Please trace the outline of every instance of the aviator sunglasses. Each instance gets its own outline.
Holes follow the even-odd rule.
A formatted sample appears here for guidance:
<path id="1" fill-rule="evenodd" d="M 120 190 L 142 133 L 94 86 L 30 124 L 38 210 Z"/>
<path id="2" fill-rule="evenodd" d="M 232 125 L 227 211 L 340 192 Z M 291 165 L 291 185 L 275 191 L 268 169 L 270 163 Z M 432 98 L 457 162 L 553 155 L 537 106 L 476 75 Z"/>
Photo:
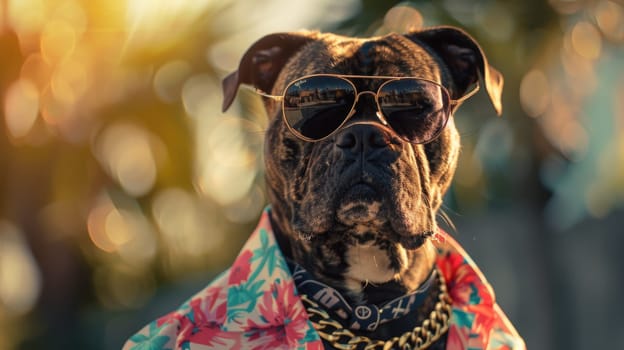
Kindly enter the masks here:
<path id="1" fill-rule="evenodd" d="M 315 74 L 301 77 L 288 84 L 281 96 L 271 95 L 256 89 L 255 92 L 265 97 L 281 102 L 283 118 L 287 126 L 293 134 L 304 141 L 313 142 L 320 141 L 332 135 L 342 128 L 355 113 L 355 107 L 361 95 L 371 93 L 377 104 L 377 117 L 383 125 L 391 129 L 403 140 L 415 144 L 422 144 L 432 141 L 441 133 L 454 109 L 462 102 L 476 93 L 479 88 L 477 84 L 473 90 L 458 99 L 453 100 L 445 87 L 433 81 L 412 77 L 370 76 L 358 75 Z M 352 79 L 385 80 L 376 91 L 358 91 Z"/>

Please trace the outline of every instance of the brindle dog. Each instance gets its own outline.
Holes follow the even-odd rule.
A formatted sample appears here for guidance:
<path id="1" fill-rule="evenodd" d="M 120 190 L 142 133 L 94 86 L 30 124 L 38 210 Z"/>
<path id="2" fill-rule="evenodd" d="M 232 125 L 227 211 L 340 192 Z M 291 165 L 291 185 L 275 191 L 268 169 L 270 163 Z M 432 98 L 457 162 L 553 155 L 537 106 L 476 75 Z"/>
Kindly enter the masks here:
<path id="1" fill-rule="evenodd" d="M 356 114 L 334 135 L 319 142 L 304 142 L 291 133 L 281 117 L 280 104 L 268 99 L 264 103 L 271 120 L 266 136 L 265 150 L 267 190 L 272 208 L 272 224 L 284 254 L 305 268 L 317 279 L 337 289 L 354 302 L 382 303 L 417 289 L 429 275 L 435 263 L 436 252 L 429 236 L 436 231 L 436 216 L 454 173 L 460 148 L 460 137 L 451 117 L 443 132 L 434 140 L 425 144 L 409 144 L 381 124 L 375 115 L 377 106 L 373 98 L 362 96 L 355 107 Z M 402 35 L 395 34 L 365 39 L 313 32 L 278 33 L 266 36 L 252 45 L 244 55 L 237 71 L 225 78 L 223 110 L 231 105 L 240 84 L 249 84 L 265 92 L 281 95 L 288 83 L 305 75 L 321 73 L 378 76 L 415 77 L 441 82 L 456 100 L 481 80 L 496 110 L 500 114 L 503 79 L 500 73 L 491 67 L 477 42 L 462 30 L 452 27 L 434 27 Z M 410 329 L 431 311 L 432 303 L 428 301 L 421 309 L 419 315 L 381 326 L 371 337 L 387 339 Z M 355 83 L 359 91 L 376 91 L 380 81 L 359 78 Z M 444 337 L 433 347 L 444 348 Z"/>

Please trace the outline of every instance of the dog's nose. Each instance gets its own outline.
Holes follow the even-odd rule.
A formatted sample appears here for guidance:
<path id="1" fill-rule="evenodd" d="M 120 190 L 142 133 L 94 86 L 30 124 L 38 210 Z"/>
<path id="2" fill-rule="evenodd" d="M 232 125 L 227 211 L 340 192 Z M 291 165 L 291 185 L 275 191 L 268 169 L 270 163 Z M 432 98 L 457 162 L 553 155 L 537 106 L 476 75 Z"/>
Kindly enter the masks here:
<path id="1" fill-rule="evenodd" d="M 357 123 L 346 128 L 339 132 L 335 139 L 335 145 L 343 150 L 356 152 L 377 149 L 386 147 L 392 142 L 389 133 L 373 123 Z"/>

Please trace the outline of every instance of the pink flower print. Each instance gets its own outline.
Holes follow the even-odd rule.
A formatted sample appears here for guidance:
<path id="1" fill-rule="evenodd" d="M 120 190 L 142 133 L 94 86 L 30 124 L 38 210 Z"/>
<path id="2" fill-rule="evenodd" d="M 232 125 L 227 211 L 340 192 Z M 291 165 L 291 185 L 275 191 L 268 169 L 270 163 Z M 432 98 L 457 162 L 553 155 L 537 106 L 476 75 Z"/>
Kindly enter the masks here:
<path id="1" fill-rule="evenodd" d="M 262 350 L 285 349 L 289 349 L 296 347 L 297 343 L 293 346 L 288 344 L 287 336 L 285 330 L 285 326 L 278 326 L 258 330 L 253 332 L 249 338 L 251 345 L 252 350 Z"/>
<path id="2" fill-rule="evenodd" d="M 183 344 L 193 344 L 204 345 L 213 348 L 227 348 L 232 342 L 238 338 L 238 334 L 231 332 L 225 332 L 221 330 L 219 325 L 215 323 L 211 324 L 205 324 L 198 327 L 188 327 L 183 329 L 178 339 L 178 345 L 180 348 L 184 348 Z"/>
<path id="3" fill-rule="evenodd" d="M 453 252 L 448 252 L 443 256 L 439 257 L 437 263 L 446 281 L 451 297 L 455 305 L 484 304 L 489 306 L 493 305 L 493 297 L 488 288 L 481 279 L 479 275 L 465 259 L 461 254 Z"/>
<path id="4" fill-rule="evenodd" d="M 449 328 L 446 344 L 446 350 L 462 350 L 467 349 L 467 343 L 469 335 L 469 329 L 464 328 L 462 329 L 455 325 L 451 325 L 450 330 Z"/>
<path id="5" fill-rule="evenodd" d="M 251 263 L 250 261 L 253 255 L 253 253 L 249 250 L 245 250 L 236 260 L 231 268 L 228 283 L 231 285 L 237 285 L 247 280 L 249 277 L 251 269 Z"/>
<path id="6" fill-rule="evenodd" d="M 237 336 L 234 332 L 224 332 L 221 328 L 221 324 L 225 317 L 225 312 L 226 304 L 224 299 L 219 297 L 222 288 L 210 288 L 202 298 L 194 298 L 189 303 L 190 311 L 179 319 L 180 325 L 177 341 L 178 348 L 185 349 L 190 344 L 200 344 L 215 348 L 221 348 L 228 347 Z"/>
<path id="7" fill-rule="evenodd" d="M 256 324 L 253 320 L 249 320 L 247 325 L 250 330 L 250 340 L 257 340 L 254 350 L 281 348 L 279 347 L 292 348 L 297 347 L 305 336 L 308 328 L 309 328 L 307 315 L 299 297 L 295 294 L 294 283 L 291 281 L 279 283 L 270 290 L 264 293 L 258 307 L 259 312 L 262 316 L 263 324 Z"/>
<path id="8" fill-rule="evenodd" d="M 227 297 L 226 293 L 222 287 L 212 287 L 207 290 L 205 294 L 198 298 L 191 301 L 190 305 L 192 309 L 197 316 L 197 321 L 202 322 L 215 321 L 220 323 L 224 323 L 226 319 L 227 303 Z"/>

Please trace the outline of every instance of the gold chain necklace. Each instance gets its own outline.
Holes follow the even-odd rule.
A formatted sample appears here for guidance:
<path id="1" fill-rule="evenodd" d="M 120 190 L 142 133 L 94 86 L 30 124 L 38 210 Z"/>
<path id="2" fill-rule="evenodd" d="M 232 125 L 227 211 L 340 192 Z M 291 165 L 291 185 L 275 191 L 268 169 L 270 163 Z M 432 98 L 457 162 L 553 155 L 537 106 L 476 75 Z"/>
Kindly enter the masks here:
<path id="1" fill-rule="evenodd" d="M 428 318 L 410 331 L 406 332 L 399 337 L 394 337 L 388 340 L 374 340 L 364 336 L 357 336 L 348 329 L 344 328 L 340 323 L 332 319 L 327 312 L 319 308 L 318 304 L 308 298 L 305 294 L 300 295 L 313 324 L 320 337 L 333 345 L 336 349 L 345 350 L 355 350 L 359 348 L 366 350 L 389 350 L 395 348 L 395 344 L 402 350 L 422 350 L 428 347 L 448 331 L 451 312 L 451 300 L 442 274 L 438 271 L 439 290 L 438 300 Z"/>

